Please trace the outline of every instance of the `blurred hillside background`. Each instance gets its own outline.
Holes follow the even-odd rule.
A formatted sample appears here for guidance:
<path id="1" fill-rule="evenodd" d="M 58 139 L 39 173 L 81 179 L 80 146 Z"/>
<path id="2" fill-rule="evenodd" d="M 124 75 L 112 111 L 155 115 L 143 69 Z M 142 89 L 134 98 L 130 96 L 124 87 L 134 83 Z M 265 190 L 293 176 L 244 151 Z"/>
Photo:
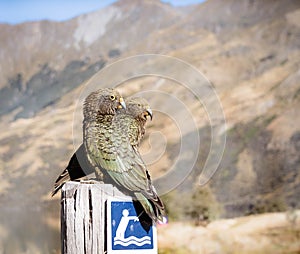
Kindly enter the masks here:
<path id="1" fill-rule="evenodd" d="M 227 124 L 227 142 L 219 170 L 204 188 L 198 185 L 198 177 L 206 161 L 211 141 L 210 125 L 201 108 L 186 89 L 172 81 L 156 77 L 145 77 L 130 81 L 121 88 L 125 96 L 150 88 L 154 86 L 185 101 L 196 120 L 198 133 L 201 138 L 201 147 L 195 168 L 183 183 L 163 197 L 170 217 L 169 225 L 159 229 L 159 239 L 160 253 L 300 253 L 300 172 L 300 0 L 224 0 L 211 0 L 188 6 L 174 6 L 158 0 L 121 0 L 101 9 L 63 21 L 37 21 L 11 25 L 4 23 L 0 24 L 0 188 L 0 253 L 60 253 L 59 197 L 50 198 L 50 191 L 57 176 L 65 167 L 74 150 L 72 133 L 73 115 L 78 98 L 85 82 L 101 69 L 124 57 L 148 53 L 162 54 L 179 58 L 195 66 L 209 79 L 216 90 L 222 104 Z M 158 113 L 148 126 L 147 133 L 154 129 L 162 131 L 168 141 L 165 153 L 159 161 L 150 166 L 152 176 L 157 177 L 166 172 L 176 158 L 180 144 L 178 138 L 174 133 L 175 126 Z M 147 136 L 142 148 L 147 146 Z"/>

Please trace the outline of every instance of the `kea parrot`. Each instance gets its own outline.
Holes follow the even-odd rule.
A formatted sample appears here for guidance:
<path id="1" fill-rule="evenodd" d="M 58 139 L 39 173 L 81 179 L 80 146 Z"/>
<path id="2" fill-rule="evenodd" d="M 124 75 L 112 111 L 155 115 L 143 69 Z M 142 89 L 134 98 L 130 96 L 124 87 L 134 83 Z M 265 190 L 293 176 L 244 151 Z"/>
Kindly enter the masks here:
<path id="1" fill-rule="evenodd" d="M 148 103 L 145 99 L 138 97 L 130 98 L 126 100 L 126 107 L 120 107 L 121 103 L 112 110 L 108 105 L 108 100 L 105 105 L 98 102 L 96 94 L 92 94 L 86 98 L 84 105 L 83 143 L 72 157 L 67 167 L 57 180 L 54 187 L 53 196 L 67 180 L 75 180 L 88 174 L 95 172 L 97 180 L 112 184 L 126 194 L 134 197 L 135 201 L 135 207 L 143 213 L 144 210 L 147 216 L 152 220 L 156 222 L 165 222 L 165 209 L 162 201 L 158 196 L 154 187 L 151 181 L 150 175 L 145 164 L 142 159 L 138 149 L 141 140 L 145 132 L 145 126 L 148 115 L 152 120 L 152 112 Z"/>

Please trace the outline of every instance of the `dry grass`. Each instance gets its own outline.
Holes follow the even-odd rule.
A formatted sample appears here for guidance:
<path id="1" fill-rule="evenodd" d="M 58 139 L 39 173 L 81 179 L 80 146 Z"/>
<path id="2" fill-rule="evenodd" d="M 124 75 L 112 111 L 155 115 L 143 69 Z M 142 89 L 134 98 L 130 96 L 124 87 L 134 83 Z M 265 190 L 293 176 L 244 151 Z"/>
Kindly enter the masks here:
<path id="1" fill-rule="evenodd" d="M 164 227 L 158 228 L 159 246 L 159 253 L 163 254 L 170 253 L 183 254 L 188 253 L 207 254 L 214 253 L 237 254 L 241 253 L 246 254 L 262 254 L 273 253 L 277 254 L 286 253 L 300 253 L 300 210 L 287 213 L 273 213 L 244 217 L 233 219 L 221 220 L 210 223 L 207 227 L 196 227 L 191 224 L 185 223 L 171 223 Z"/>

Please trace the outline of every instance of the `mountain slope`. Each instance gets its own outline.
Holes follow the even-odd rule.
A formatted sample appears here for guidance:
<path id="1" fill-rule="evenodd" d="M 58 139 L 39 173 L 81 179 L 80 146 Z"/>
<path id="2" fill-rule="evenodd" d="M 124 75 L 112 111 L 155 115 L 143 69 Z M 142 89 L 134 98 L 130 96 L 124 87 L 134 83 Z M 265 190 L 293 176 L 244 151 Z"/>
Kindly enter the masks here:
<path id="1" fill-rule="evenodd" d="M 300 160 L 300 119 L 299 115 L 300 93 L 299 73 L 300 59 L 300 5 L 299 1 L 232 1 L 211 0 L 187 10 L 183 10 L 155 1 L 133 1 L 125 0 L 101 10 L 59 23 L 46 21 L 27 23 L 13 26 L 0 24 L 0 151 L 0 201 L 2 209 L 0 215 L 0 247 L 8 253 L 57 253 L 59 249 L 59 203 L 57 199 L 50 199 L 49 192 L 56 177 L 66 165 L 74 149 L 72 131 L 81 137 L 81 125 L 74 126 L 73 114 L 86 81 L 100 70 L 121 58 L 138 54 L 157 53 L 175 57 L 184 60 L 199 69 L 209 79 L 216 90 L 222 104 L 227 123 L 227 139 L 226 148 L 219 169 L 207 186 L 200 188 L 197 184 L 199 175 L 204 166 L 210 149 L 211 135 L 211 126 L 205 110 L 192 92 L 174 81 L 155 76 L 132 79 L 122 84 L 120 88 L 125 96 L 155 88 L 178 99 L 190 110 L 198 129 L 189 128 L 182 134 L 174 121 L 165 114 L 159 112 L 160 98 L 150 98 L 151 105 L 158 106 L 153 121 L 148 124 L 146 139 L 141 148 L 147 160 L 149 145 L 153 145 L 157 153 L 162 152 L 149 165 L 150 171 L 155 178 L 168 172 L 180 152 L 180 137 L 192 142 L 196 133 L 200 138 L 199 155 L 193 171 L 175 190 L 164 197 L 171 218 L 176 219 L 212 220 L 218 217 L 232 217 L 264 212 L 282 211 L 299 208 L 300 182 L 299 166 Z M 183 70 L 174 70 L 177 74 Z M 185 166 L 183 159 L 181 167 Z"/>

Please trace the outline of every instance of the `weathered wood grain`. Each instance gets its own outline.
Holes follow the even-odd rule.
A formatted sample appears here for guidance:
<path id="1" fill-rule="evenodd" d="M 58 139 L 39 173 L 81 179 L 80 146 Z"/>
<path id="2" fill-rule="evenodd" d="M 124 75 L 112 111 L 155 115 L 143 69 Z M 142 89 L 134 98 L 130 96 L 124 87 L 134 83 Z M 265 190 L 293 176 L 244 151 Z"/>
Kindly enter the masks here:
<path id="1" fill-rule="evenodd" d="M 105 209 L 106 201 L 109 197 L 125 197 L 123 194 L 110 184 L 82 182 L 68 182 L 62 187 L 61 206 L 61 230 L 62 254 L 100 254 L 105 253 L 106 225 Z"/>

